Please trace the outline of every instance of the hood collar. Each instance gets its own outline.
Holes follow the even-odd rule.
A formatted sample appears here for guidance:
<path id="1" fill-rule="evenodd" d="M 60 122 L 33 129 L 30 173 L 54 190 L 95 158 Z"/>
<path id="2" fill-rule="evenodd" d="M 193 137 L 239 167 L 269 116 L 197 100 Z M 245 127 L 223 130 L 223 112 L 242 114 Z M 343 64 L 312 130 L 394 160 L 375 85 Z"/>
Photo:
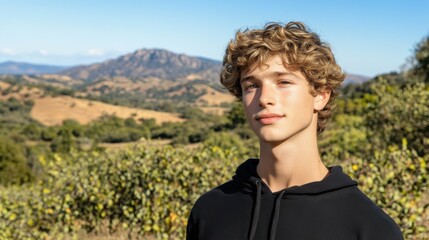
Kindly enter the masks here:
<path id="1" fill-rule="evenodd" d="M 288 188 L 284 189 L 286 195 L 312 195 L 321 194 L 329 192 L 348 187 L 357 186 L 357 182 L 352 180 L 349 176 L 343 173 L 341 166 L 334 166 L 329 168 L 329 173 L 322 181 L 312 182 L 299 186 L 295 186 Z M 248 159 L 237 168 L 236 173 L 234 179 L 238 180 L 242 183 L 244 187 L 244 191 L 249 192 L 255 191 L 255 185 L 256 181 L 260 181 L 262 186 L 261 187 L 261 193 L 264 194 L 272 194 L 272 193 L 268 186 L 262 182 L 260 177 L 258 175 L 256 169 L 260 159 Z"/>

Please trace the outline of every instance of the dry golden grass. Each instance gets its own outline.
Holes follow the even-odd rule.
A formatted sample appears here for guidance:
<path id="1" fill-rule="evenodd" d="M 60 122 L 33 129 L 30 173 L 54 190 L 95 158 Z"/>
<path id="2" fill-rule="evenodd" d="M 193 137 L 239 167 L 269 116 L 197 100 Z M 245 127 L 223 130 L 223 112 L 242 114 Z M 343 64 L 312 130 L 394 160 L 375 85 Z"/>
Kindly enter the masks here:
<path id="1" fill-rule="evenodd" d="M 127 118 L 131 117 L 138 121 L 141 117 L 146 119 L 153 118 L 157 123 L 168 122 L 181 122 L 184 120 L 171 113 L 161 112 L 154 111 L 120 106 L 116 106 L 100 102 L 83 99 L 79 99 L 67 96 L 60 96 L 58 97 L 47 97 L 34 99 L 34 105 L 31 111 L 31 117 L 48 126 L 57 125 L 61 125 L 64 120 L 69 119 L 73 119 L 82 124 L 86 124 L 104 115 L 114 115 L 121 118 Z"/>
<path id="2" fill-rule="evenodd" d="M 5 89 L 9 88 L 10 84 L 5 82 L 0 81 L 0 89 L 4 90 Z"/>
<path id="3" fill-rule="evenodd" d="M 36 98 L 41 96 L 44 92 L 40 89 L 35 87 L 31 88 L 27 86 L 22 86 L 19 90 L 19 86 L 13 86 L 10 93 L 6 94 L 7 95 L 0 94 L 0 100 L 6 100 L 13 97 L 14 98 L 22 101 L 24 100 Z M 0 82 L 0 90 L 5 90 L 6 89 L 10 87 L 10 83 Z"/>
<path id="4" fill-rule="evenodd" d="M 79 85 L 83 84 L 83 81 L 81 80 L 74 79 L 68 76 L 55 74 L 45 74 L 43 75 L 39 75 L 36 77 L 29 76 L 25 75 L 22 76 L 25 81 L 29 83 L 38 84 L 48 85 L 53 86 L 59 88 L 67 88 L 71 86 Z"/>
<path id="5" fill-rule="evenodd" d="M 156 87 L 160 89 L 167 89 L 170 87 L 174 87 L 179 83 L 169 82 L 165 84 L 166 80 L 158 79 L 160 78 L 151 77 L 139 79 L 138 81 L 134 81 L 128 78 L 124 77 L 114 77 L 112 78 L 107 78 L 96 82 L 86 87 L 85 91 L 77 94 L 84 96 L 90 94 L 99 96 L 104 93 L 115 92 L 139 92 L 143 93 L 152 87 Z M 100 90 L 103 89 L 103 91 Z"/>
<path id="6" fill-rule="evenodd" d="M 78 83 L 82 84 L 82 80 L 77 80 L 65 75 L 53 74 L 42 74 L 44 75 L 40 75 L 39 77 L 46 80 L 50 79 L 54 79 L 58 81 L 67 82 L 72 82 L 73 84 Z"/>
<path id="7" fill-rule="evenodd" d="M 203 78 L 199 75 L 197 74 L 191 74 L 187 76 L 186 77 L 185 79 L 190 81 L 198 79 L 199 79 Z"/>
<path id="8" fill-rule="evenodd" d="M 206 85 L 196 85 L 195 88 L 206 91 L 206 94 L 205 94 L 197 99 L 197 102 L 204 102 L 208 104 L 209 105 L 218 105 L 225 102 L 229 102 L 230 103 L 235 101 L 235 97 L 228 93 L 223 93 L 212 88 Z"/>

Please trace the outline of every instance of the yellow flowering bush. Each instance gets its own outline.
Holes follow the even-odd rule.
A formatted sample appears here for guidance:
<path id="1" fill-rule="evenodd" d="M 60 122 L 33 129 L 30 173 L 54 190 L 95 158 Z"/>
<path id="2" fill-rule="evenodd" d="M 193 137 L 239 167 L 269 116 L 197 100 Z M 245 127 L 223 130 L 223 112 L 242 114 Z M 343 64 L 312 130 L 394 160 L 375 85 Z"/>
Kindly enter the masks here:
<path id="1" fill-rule="evenodd" d="M 77 153 L 69 159 L 63 159 L 57 156 L 55 161 L 49 163 L 47 167 L 47 177 L 36 185 L 10 188 L 6 189 L 0 198 L 0 239 L 44 239 L 48 236 L 58 238 L 67 233 L 72 234 L 82 229 L 89 231 L 99 231 L 102 222 L 108 222 L 110 231 L 114 231 L 119 227 L 138 231 L 141 236 L 149 234 L 160 239 L 183 239 L 188 215 L 193 203 L 198 196 L 229 178 L 242 159 L 234 149 L 224 150 L 217 147 L 207 147 L 194 151 L 184 148 L 173 148 L 168 146 L 161 148 L 150 148 L 138 147 L 110 157 L 96 152 L 90 153 Z"/>
<path id="2" fill-rule="evenodd" d="M 3 189 L 0 199 L 0 239 L 60 239 L 65 236 L 70 236 L 83 229 L 87 231 L 101 231 L 102 222 L 108 222 L 108 228 L 112 232 L 119 228 L 137 231 L 140 236 L 150 235 L 160 239 L 184 239 L 186 222 L 193 203 L 202 193 L 229 179 L 237 166 L 245 158 L 243 154 L 231 149 L 222 149 L 218 147 L 207 147 L 190 150 L 186 148 L 173 148 L 168 146 L 160 148 L 151 148 L 139 147 L 127 150 L 115 155 L 109 156 L 95 152 L 89 153 L 76 153 L 69 159 L 57 156 L 55 161 L 47 163 L 47 177 L 34 186 L 11 187 Z M 408 239 L 421 239 L 416 237 L 428 234 L 427 229 L 428 215 L 424 197 L 428 187 L 428 158 L 419 157 L 415 152 L 408 150 L 405 145 L 403 148 L 394 147 L 374 154 L 371 158 L 366 159 L 351 157 L 344 166 L 345 171 L 360 183 L 361 189 L 395 219 Z"/>
<path id="3" fill-rule="evenodd" d="M 407 239 L 422 239 L 416 236 L 427 236 L 429 219 L 428 210 L 429 199 L 428 192 L 428 178 L 429 168 L 427 164 L 429 157 L 421 157 L 406 148 L 390 147 L 389 149 L 376 152 L 372 158 L 365 159 L 354 157 L 350 159 L 350 164 L 345 168 L 346 172 L 359 182 L 360 188 L 366 194 L 389 214 L 400 226 Z"/>

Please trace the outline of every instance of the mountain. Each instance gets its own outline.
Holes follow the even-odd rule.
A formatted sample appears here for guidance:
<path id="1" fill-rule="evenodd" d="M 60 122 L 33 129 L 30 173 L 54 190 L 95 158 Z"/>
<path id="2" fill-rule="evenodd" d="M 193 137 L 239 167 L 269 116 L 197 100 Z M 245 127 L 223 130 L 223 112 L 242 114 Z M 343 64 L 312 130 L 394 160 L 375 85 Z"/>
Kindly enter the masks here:
<path id="1" fill-rule="evenodd" d="M 0 74 L 11 74 L 15 75 L 20 74 L 45 74 L 56 73 L 66 69 L 66 67 L 49 65 L 34 64 L 28 63 L 18 62 L 9 61 L 1 63 L 0 64 Z"/>
<path id="2" fill-rule="evenodd" d="M 221 62 L 200 57 L 195 57 L 182 54 L 177 54 L 170 51 L 159 49 L 141 49 L 132 53 L 121 56 L 115 59 L 95 64 L 80 66 L 64 70 L 60 73 L 76 79 L 82 79 L 88 82 L 92 82 L 97 79 L 103 77 L 115 77 L 120 76 L 133 79 L 152 77 L 168 80 L 198 80 L 217 81 L 218 79 L 221 66 Z"/>
<path id="3" fill-rule="evenodd" d="M 344 86 L 350 84 L 360 84 L 368 81 L 372 78 L 365 76 L 361 75 L 353 74 L 346 73 L 346 76 L 344 82 Z"/>
<path id="4" fill-rule="evenodd" d="M 184 54 L 177 54 L 167 50 L 157 49 L 140 49 L 132 53 L 121 56 L 115 59 L 99 63 L 71 68 L 59 73 L 67 75 L 75 79 L 82 79 L 89 83 L 93 82 L 97 79 L 102 78 L 125 77 L 131 79 L 138 79 L 150 77 L 167 80 L 204 80 L 210 82 L 218 82 L 221 66 L 221 62 L 219 61 L 198 57 L 189 56 Z M 361 83 L 369 80 L 369 77 L 353 74 L 347 74 L 345 81 L 345 85 L 352 83 Z"/>
<path id="5" fill-rule="evenodd" d="M 167 50 L 157 49 L 140 49 L 130 53 L 119 57 L 115 59 L 109 60 L 99 63 L 74 67 L 66 69 L 62 67 L 23 63 L 7 62 L 0 65 L 0 73 L 13 74 L 32 74 L 32 77 L 21 77 L 28 82 L 53 85 L 57 87 L 80 87 L 85 88 L 91 92 L 99 94 L 126 92 L 139 94 L 143 94 L 147 97 L 152 96 L 156 96 L 162 98 L 169 96 L 164 95 L 171 92 L 177 92 L 178 89 L 185 89 L 183 93 L 185 95 L 190 92 L 195 96 L 199 95 L 199 91 L 193 91 L 192 83 L 207 84 L 216 88 L 220 88 L 219 75 L 221 68 L 221 62 L 200 57 L 189 56 L 184 54 L 177 54 Z M 361 83 L 370 79 L 360 75 L 351 74 L 347 74 L 344 85 L 351 83 Z M 55 74 L 45 74 L 49 72 L 58 72 Z"/>

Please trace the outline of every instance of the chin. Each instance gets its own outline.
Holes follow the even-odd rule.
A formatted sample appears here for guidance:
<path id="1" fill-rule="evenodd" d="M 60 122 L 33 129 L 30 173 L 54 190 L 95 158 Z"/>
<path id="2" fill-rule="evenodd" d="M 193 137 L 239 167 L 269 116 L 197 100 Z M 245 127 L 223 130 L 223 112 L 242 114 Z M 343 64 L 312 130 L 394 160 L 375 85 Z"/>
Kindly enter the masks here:
<path id="1" fill-rule="evenodd" d="M 256 134 L 261 142 L 269 143 L 274 144 L 278 144 L 289 140 L 296 137 L 301 138 L 299 137 L 304 137 L 309 134 L 309 133 L 312 129 L 309 124 L 305 124 L 307 125 L 298 126 L 295 128 L 291 128 L 283 127 L 285 128 L 280 128 L 277 126 L 271 126 L 257 127 L 253 129 Z M 316 131 L 316 129 L 313 130 Z"/>
<path id="2" fill-rule="evenodd" d="M 287 140 L 290 136 L 283 131 L 274 130 L 274 129 L 270 131 L 264 130 L 262 131 L 260 130 L 257 135 L 259 137 L 260 141 L 268 143 L 277 143 L 282 142 Z"/>

